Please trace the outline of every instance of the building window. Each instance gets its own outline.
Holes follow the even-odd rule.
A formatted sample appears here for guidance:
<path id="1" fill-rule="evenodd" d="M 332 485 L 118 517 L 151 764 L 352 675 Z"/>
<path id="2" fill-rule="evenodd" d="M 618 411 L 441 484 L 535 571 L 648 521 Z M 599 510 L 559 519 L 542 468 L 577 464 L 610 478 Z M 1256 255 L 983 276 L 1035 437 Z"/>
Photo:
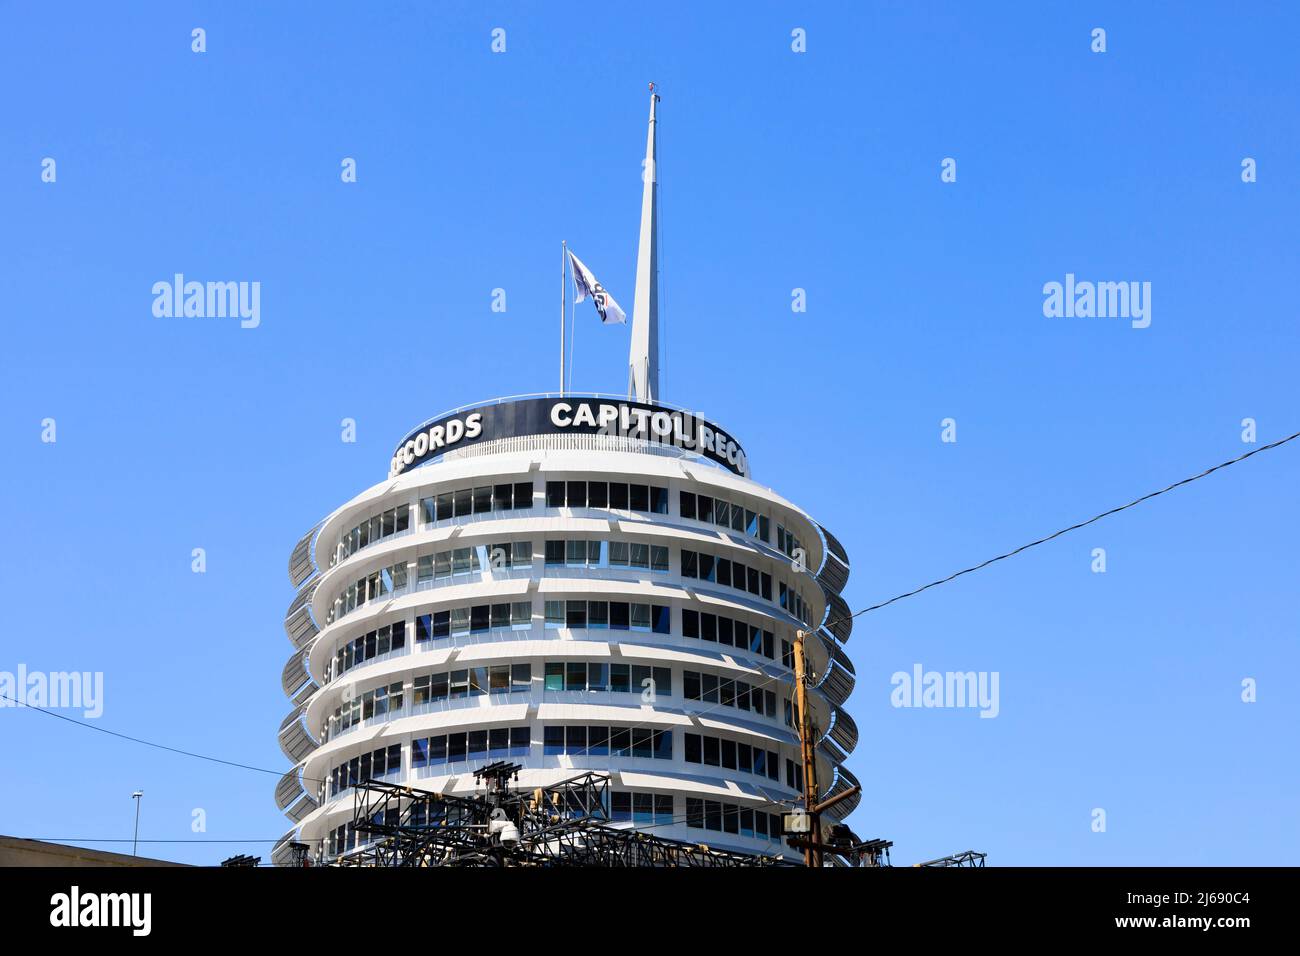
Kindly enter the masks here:
<path id="1" fill-rule="evenodd" d="M 702 799 L 686 797 L 686 825 L 692 828 L 705 829 L 705 822 L 704 802 Z"/>
<path id="2" fill-rule="evenodd" d="M 419 503 L 423 522 L 429 524 L 467 515 L 532 508 L 533 488 L 531 481 L 441 492 L 422 498 Z M 398 533 L 403 531 L 401 511 L 396 514 L 395 528 Z"/>
<path id="3" fill-rule="evenodd" d="M 528 726 L 511 727 L 510 738 L 510 749 L 509 756 L 527 756 L 530 752 L 531 746 L 530 732 Z"/>
<path id="4" fill-rule="evenodd" d="M 473 494 L 473 488 L 466 488 L 457 490 L 453 492 L 453 508 L 455 517 L 460 517 L 472 514 Z"/>
<path id="5" fill-rule="evenodd" d="M 700 638 L 700 616 L 698 611 L 687 609 L 683 609 L 682 614 L 682 628 L 683 636 L 690 638 Z"/>
<path id="6" fill-rule="evenodd" d="M 586 496 L 587 484 L 585 481 L 566 481 L 567 493 L 567 506 L 571 508 L 583 508 L 587 507 L 587 494 Z"/>
<path id="7" fill-rule="evenodd" d="M 460 636 L 470 634 L 470 608 L 466 607 L 451 608 L 451 634 L 454 636 Z"/>
<path id="8" fill-rule="evenodd" d="M 587 602 L 580 600 L 568 600 L 566 610 L 566 626 L 569 628 L 586 628 L 587 620 L 586 612 L 587 610 Z"/>
<path id="9" fill-rule="evenodd" d="M 647 728 L 569 725 L 565 726 L 548 726 L 543 728 L 544 755 L 605 756 L 671 760 L 672 754 L 672 731 L 653 731 Z"/>
<path id="10" fill-rule="evenodd" d="M 611 482 L 609 485 L 609 508 L 612 510 L 629 510 L 629 502 L 628 485 L 623 483 L 617 483 Z"/>
<path id="11" fill-rule="evenodd" d="M 612 822 L 630 822 L 632 818 L 632 793 L 615 791 L 611 795 L 611 807 L 610 814 Z"/>
<path id="12" fill-rule="evenodd" d="M 586 725 L 570 725 L 565 728 L 565 750 L 567 755 L 574 756 L 582 756 L 586 753 L 587 740 Z"/>
<path id="13" fill-rule="evenodd" d="M 448 734 L 447 747 L 447 761 L 450 763 L 461 762 L 466 759 L 467 747 L 466 734 L 462 732 Z"/>
<path id="14" fill-rule="evenodd" d="M 339 542 L 331 561 L 331 565 L 363 548 L 394 535 L 406 532 L 410 527 L 410 505 L 403 504 L 367 518 L 350 530 L 341 534 Z"/>
<path id="15" fill-rule="evenodd" d="M 587 691 L 587 664 L 580 662 L 568 662 L 565 666 L 565 680 L 564 689 L 570 691 Z"/>
<path id="16" fill-rule="evenodd" d="M 598 567 L 601 563 L 601 543 L 597 541 L 591 541 L 579 539 L 570 539 L 565 542 L 565 565 L 572 567 Z"/>
<path id="17" fill-rule="evenodd" d="M 683 752 L 685 762 L 739 771 L 776 780 L 775 768 L 778 764 L 778 755 L 772 751 L 731 740 L 694 734 L 683 734 Z M 787 759 L 787 766 L 792 767 L 793 763 Z"/>
<path id="18" fill-rule="evenodd" d="M 467 732 L 467 755 L 469 760 L 480 760 L 486 758 L 488 754 L 488 732 L 484 730 L 475 730 Z"/>
<path id="19" fill-rule="evenodd" d="M 548 481 L 546 484 L 546 506 L 549 508 L 559 508 L 565 506 L 565 483 L 561 481 Z"/>
<path id="20" fill-rule="evenodd" d="M 559 601 L 551 601 L 549 600 L 545 602 L 545 615 L 546 619 L 545 624 L 546 628 L 557 628 L 565 626 L 565 602 L 561 600 Z"/>
<path id="21" fill-rule="evenodd" d="M 628 630 L 630 625 L 630 605 L 626 602 L 609 602 L 609 612 L 610 628 L 616 630 Z"/>
<path id="22" fill-rule="evenodd" d="M 695 519 L 696 515 L 696 495 L 691 492 L 683 491 L 679 491 L 679 513 L 682 518 Z"/>
<path id="23" fill-rule="evenodd" d="M 564 726 L 546 726 L 544 730 L 544 744 L 543 751 L 544 755 L 562 755 L 565 751 L 565 743 Z"/>
<path id="24" fill-rule="evenodd" d="M 565 671 L 563 662 L 546 662 L 544 666 L 544 690 L 550 692 L 562 692 L 565 688 Z"/>

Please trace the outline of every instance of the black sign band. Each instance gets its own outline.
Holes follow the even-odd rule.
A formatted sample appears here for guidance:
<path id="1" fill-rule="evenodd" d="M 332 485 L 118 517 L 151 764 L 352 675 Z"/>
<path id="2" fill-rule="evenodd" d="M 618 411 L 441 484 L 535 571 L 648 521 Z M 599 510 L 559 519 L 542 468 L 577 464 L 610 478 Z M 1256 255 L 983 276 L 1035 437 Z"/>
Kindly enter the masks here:
<path id="1" fill-rule="evenodd" d="M 407 436 L 398 446 L 391 461 L 390 478 L 450 451 L 489 441 L 513 437 L 572 433 L 621 437 L 675 447 L 701 454 L 743 477 L 748 477 L 747 459 L 741 445 L 721 428 L 690 412 L 643 403 L 577 396 L 561 398 L 537 398 L 480 406 L 437 419 Z"/>

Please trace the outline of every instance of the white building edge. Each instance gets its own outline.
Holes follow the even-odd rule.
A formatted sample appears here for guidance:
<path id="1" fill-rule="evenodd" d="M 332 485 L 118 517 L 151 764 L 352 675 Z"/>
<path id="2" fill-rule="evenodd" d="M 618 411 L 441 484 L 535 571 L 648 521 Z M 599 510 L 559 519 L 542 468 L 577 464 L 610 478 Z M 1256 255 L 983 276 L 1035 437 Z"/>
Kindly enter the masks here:
<path id="1" fill-rule="evenodd" d="M 805 644 L 816 683 L 810 694 L 823 799 L 857 784 L 844 765 L 859 733 L 843 706 L 854 686 L 853 667 L 842 648 L 852 627 L 841 592 L 849 577 L 848 557 L 833 535 L 796 505 L 751 479 L 743 450 L 718 427 L 658 400 L 654 166 L 655 101 L 653 92 L 629 374 L 634 399 L 562 394 L 501 399 L 453 411 L 419 426 L 398 445 L 389 476 L 334 511 L 299 540 L 290 557 L 289 577 L 298 590 L 284 621 L 293 649 L 281 682 L 294 707 L 281 725 L 278 740 L 293 765 L 276 786 L 276 803 L 295 824 L 272 850 L 277 864 L 290 862 L 292 842 L 306 843 L 317 863 L 355 852 L 365 838 L 352 831 L 354 783 L 369 778 L 440 792 L 471 794 L 477 767 L 502 758 L 521 765 L 519 786 L 547 786 L 592 769 L 610 773 L 610 812 L 617 824 L 724 849 L 799 857 L 780 835 L 780 814 L 802 802 L 799 738 L 794 727 L 791 647 L 797 627 L 817 634 Z M 833 821 L 845 819 L 861 799 L 856 794 L 827 812 Z"/>

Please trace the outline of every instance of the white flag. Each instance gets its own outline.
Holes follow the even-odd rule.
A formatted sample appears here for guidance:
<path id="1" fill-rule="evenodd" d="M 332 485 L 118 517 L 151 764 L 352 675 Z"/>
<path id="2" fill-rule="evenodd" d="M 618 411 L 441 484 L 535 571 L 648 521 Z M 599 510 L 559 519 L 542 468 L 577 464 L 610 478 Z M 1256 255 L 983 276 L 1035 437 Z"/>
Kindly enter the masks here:
<path id="1" fill-rule="evenodd" d="M 575 302 L 581 302 L 590 295 L 603 323 L 608 324 L 626 322 L 626 316 L 622 309 L 575 254 L 570 250 L 569 254 L 576 287 Z"/>

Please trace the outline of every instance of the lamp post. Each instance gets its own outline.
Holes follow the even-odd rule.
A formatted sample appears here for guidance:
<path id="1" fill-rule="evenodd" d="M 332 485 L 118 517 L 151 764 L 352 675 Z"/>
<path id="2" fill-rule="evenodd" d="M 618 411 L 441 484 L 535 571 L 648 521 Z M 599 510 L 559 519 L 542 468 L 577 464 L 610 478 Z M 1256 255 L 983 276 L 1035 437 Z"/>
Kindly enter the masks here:
<path id="1" fill-rule="evenodd" d="M 144 791 L 138 790 L 132 793 L 132 797 L 136 802 L 135 825 L 135 829 L 133 841 L 133 856 L 137 856 L 138 842 L 138 830 L 141 800 Z"/>

